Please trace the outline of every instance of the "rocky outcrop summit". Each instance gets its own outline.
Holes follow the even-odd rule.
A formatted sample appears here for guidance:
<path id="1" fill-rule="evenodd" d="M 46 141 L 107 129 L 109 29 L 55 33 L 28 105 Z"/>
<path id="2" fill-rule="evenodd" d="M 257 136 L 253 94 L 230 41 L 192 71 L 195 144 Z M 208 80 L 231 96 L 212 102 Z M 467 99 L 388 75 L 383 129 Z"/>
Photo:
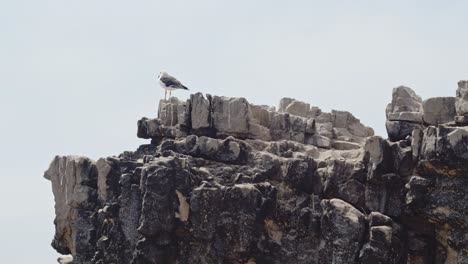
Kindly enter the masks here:
<path id="1" fill-rule="evenodd" d="M 139 264 L 164 263 L 321 263 L 325 264 L 356 263 L 409 263 L 468 263 L 468 86 L 466 81 L 460 81 L 456 97 L 431 98 L 423 101 L 412 89 L 403 86 L 394 89 L 392 101 L 386 108 L 388 140 L 378 136 L 349 112 L 341 111 L 324 112 L 319 108 L 294 99 L 283 98 L 278 108 L 251 104 L 246 99 L 194 94 L 186 102 L 175 98 L 159 102 L 158 118 L 143 118 L 138 121 L 137 136 L 151 141 L 135 150 L 95 161 L 85 157 L 71 156 L 56 156 L 44 176 L 51 181 L 55 200 L 55 235 L 52 245 L 60 254 L 72 256 L 60 258 L 61 263 Z"/>

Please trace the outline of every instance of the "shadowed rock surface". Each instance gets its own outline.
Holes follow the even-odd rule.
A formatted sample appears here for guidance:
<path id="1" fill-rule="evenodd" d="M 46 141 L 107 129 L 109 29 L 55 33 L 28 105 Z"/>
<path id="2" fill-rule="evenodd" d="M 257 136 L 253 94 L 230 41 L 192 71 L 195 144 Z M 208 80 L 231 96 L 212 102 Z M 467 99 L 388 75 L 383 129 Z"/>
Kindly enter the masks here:
<path id="1" fill-rule="evenodd" d="M 173 98 L 159 102 L 158 118 L 143 118 L 138 121 L 137 136 L 151 141 L 135 150 L 94 161 L 85 157 L 67 156 L 54 158 L 44 177 L 51 181 L 56 204 L 55 236 L 51 245 L 60 253 L 68 256 L 59 258 L 60 263 L 129 263 L 133 264 L 170 263 L 318 263 L 373 263 L 435 263 L 468 263 L 468 128 L 464 109 L 466 82 L 460 82 L 456 97 L 430 98 L 424 101 L 409 87 L 394 88 L 392 101 L 386 109 L 389 140 L 379 137 L 349 112 L 341 111 L 323 112 L 318 107 L 290 98 L 282 99 L 278 108 L 250 104 L 246 99 L 194 94 L 186 102 Z"/>

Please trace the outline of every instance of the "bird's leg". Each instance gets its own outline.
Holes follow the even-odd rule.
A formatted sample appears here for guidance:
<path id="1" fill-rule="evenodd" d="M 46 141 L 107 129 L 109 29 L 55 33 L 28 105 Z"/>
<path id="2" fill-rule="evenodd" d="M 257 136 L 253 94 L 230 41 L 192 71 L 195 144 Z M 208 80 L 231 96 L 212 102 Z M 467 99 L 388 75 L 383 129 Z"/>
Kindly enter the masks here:
<path id="1" fill-rule="evenodd" d="M 169 93 L 170 91 L 170 96 L 171 98 L 171 93 L 172 91 L 170 89 Z"/>
<path id="2" fill-rule="evenodd" d="M 165 90 L 165 102 L 167 99 L 166 100 L 167 95 L 167 90 Z"/>

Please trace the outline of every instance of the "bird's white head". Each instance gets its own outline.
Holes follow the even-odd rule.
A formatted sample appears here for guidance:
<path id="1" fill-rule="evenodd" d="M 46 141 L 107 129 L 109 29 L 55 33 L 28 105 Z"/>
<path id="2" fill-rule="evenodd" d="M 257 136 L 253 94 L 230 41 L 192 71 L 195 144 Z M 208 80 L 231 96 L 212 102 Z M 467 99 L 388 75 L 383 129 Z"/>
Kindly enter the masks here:
<path id="1" fill-rule="evenodd" d="M 162 70 L 162 72 L 161 70 L 158 76 L 158 78 L 160 78 L 168 75 L 166 71 Z"/>

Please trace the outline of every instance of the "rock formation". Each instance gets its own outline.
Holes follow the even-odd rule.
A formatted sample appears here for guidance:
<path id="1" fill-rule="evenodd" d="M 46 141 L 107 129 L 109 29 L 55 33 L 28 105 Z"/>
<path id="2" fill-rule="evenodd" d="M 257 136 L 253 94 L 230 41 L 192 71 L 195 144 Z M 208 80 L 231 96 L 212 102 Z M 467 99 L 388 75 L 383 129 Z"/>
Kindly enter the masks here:
<path id="1" fill-rule="evenodd" d="M 194 94 L 186 102 L 173 98 L 159 102 L 158 118 L 143 118 L 138 121 L 138 137 L 151 140 L 136 150 L 97 160 L 74 156 L 56 157 L 44 175 L 51 182 L 56 204 L 55 235 L 52 245 L 59 253 L 74 256 L 60 258 L 60 263 L 129 263 L 133 264 L 170 263 L 318 263 L 408 264 L 431 263 L 468 263 L 468 125 L 468 82 L 461 81 L 456 97 L 431 98 L 424 101 L 407 87 L 394 88 L 392 101 L 386 109 L 388 140 L 379 137 L 349 112 L 335 111 L 328 113 L 306 103 L 288 98 L 282 99 L 277 112 L 273 107 L 250 104 L 246 99 Z"/>

